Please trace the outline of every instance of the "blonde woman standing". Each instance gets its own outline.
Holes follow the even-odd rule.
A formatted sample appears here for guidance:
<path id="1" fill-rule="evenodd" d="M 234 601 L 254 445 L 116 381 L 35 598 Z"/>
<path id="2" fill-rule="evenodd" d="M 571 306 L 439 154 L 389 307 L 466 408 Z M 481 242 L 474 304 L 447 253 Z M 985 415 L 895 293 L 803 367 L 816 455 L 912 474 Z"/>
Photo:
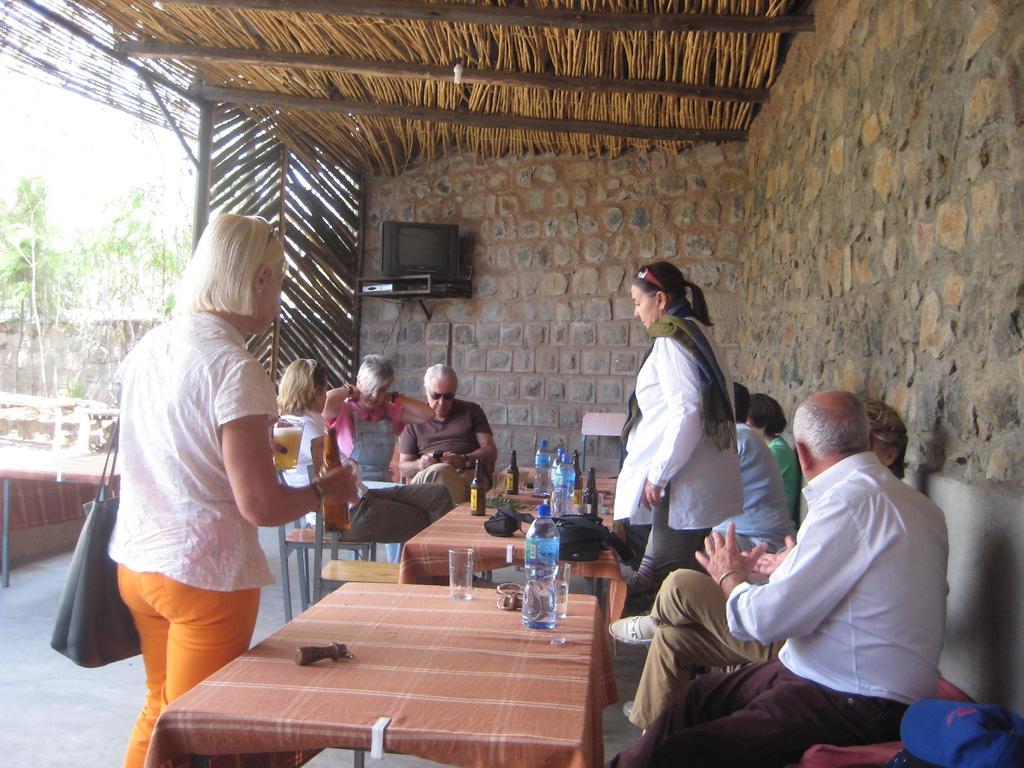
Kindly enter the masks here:
<path id="1" fill-rule="evenodd" d="M 179 315 L 146 335 L 127 356 L 118 372 L 122 390 L 120 421 L 121 494 L 119 514 L 108 552 L 118 564 L 119 589 L 139 632 L 146 674 L 147 698 L 132 733 L 124 764 L 128 768 L 143 767 L 153 727 L 163 708 L 248 648 L 257 617 L 260 588 L 274 581 L 257 537 L 257 526 L 277 526 L 294 520 L 326 499 L 338 503 L 355 502 L 355 478 L 349 468 L 337 468 L 304 489 L 279 484 L 272 460 L 271 427 L 277 416 L 274 389 L 262 366 L 245 348 L 245 336 L 265 330 L 278 314 L 284 267 L 283 244 L 268 223 L 261 218 L 226 214 L 209 222 L 177 292 Z"/>

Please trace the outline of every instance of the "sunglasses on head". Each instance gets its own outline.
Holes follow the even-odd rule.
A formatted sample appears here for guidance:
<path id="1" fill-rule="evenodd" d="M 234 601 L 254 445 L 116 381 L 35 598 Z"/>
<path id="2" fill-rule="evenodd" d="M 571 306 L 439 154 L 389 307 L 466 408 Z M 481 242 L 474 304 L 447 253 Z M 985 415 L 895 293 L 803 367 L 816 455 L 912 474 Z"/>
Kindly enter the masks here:
<path id="1" fill-rule="evenodd" d="M 654 274 L 649 268 L 645 267 L 637 273 L 637 279 L 643 280 L 652 284 L 660 290 L 664 292 L 665 288 Z"/>
<path id="2" fill-rule="evenodd" d="M 280 238 L 280 232 L 277 226 L 271 224 L 268 220 L 261 216 L 256 216 L 252 217 L 255 218 L 266 226 L 268 231 L 268 236 L 266 242 L 268 246 L 275 237 Z"/>
<path id="3" fill-rule="evenodd" d="M 455 392 L 443 392 L 445 393 L 430 392 L 429 396 L 431 400 L 438 400 L 442 399 L 446 401 L 451 401 L 455 396 Z"/>

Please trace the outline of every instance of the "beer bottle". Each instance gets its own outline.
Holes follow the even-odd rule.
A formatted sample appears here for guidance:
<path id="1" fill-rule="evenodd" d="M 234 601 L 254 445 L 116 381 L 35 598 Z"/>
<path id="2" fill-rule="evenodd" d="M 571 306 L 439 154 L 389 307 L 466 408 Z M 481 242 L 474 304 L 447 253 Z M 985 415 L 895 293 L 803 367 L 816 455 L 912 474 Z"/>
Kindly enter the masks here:
<path id="1" fill-rule="evenodd" d="M 516 451 L 512 449 L 510 463 L 506 470 L 505 481 L 505 495 L 517 495 L 519 492 L 519 469 L 517 465 L 517 458 Z"/>
<path id="2" fill-rule="evenodd" d="M 477 458 L 475 468 L 475 474 L 470 486 L 470 514 L 476 516 L 483 516 L 486 512 L 486 493 L 488 489 L 482 461 Z"/>
<path id="3" fill-rule="evenodd" d="M 323 513 L 325 530 L 344 531 L 351 529 L 351 524 L 349 514 L 349 507 L 347 503 L 333 503 L 324 501 L 323 506 Z M 333 427 L 328 429 L 323 448 L 323 468 L 325 470 L 342 465 L 341 454 L 338 448 L 336 431 Z"/>
<path id="4" fill-rule="evenodd" d="M 579 454 L 579 450 L 573 450 L 573 468 L 575 473 L 574 486 L 572 496 L 572 505 L 578 505 L 583 504 L 583 476 L 580 464 Z"/>
<path id="5" fill-rule="evenodd" d="M 589 467 L 588 472 L 586 488 L 583 493 L 582 502 L 584 509 L 584 514 L 597 516 L 600 512 L 599 506 L 600 500 L 597 489 L 595 471 L 594 467 Z"/>

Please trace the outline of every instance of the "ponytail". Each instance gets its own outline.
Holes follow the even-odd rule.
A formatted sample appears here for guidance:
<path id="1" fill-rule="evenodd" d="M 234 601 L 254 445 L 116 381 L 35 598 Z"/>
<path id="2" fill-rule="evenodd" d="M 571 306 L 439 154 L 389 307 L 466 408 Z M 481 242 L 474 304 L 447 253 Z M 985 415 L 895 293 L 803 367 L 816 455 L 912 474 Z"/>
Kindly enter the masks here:
<path id="1" fill-rule="evenodd" d="M 684 279 L 684 288 L 688 288 L 690 293 L 690 302 L 696 319 L 706 326 L 711 327 L 713 324 L 710 319 L 706 301 L 702 291 L 698 286 Z"/>

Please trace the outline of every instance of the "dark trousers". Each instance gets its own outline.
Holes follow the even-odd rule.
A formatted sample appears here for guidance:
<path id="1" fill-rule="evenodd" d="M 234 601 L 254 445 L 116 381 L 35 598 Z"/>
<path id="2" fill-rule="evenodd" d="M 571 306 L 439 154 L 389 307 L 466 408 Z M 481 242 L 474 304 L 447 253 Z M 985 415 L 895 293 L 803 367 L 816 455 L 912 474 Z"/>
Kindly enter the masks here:
<path id="1" fill-rule="evenodd" d="M 784 766 L 797 761 L 805 750 L 814 744 L 853 745 L 898 740 L 900 722 L 907 705 L 890 700 L 839 693 L 796 676 L 777 661 L 749 665 L 732 674 L 710 673 L 697 677 L 683 697 L 654 721 L 638 742 L 609 761 L 608 768 L 731 768 Z"/>

